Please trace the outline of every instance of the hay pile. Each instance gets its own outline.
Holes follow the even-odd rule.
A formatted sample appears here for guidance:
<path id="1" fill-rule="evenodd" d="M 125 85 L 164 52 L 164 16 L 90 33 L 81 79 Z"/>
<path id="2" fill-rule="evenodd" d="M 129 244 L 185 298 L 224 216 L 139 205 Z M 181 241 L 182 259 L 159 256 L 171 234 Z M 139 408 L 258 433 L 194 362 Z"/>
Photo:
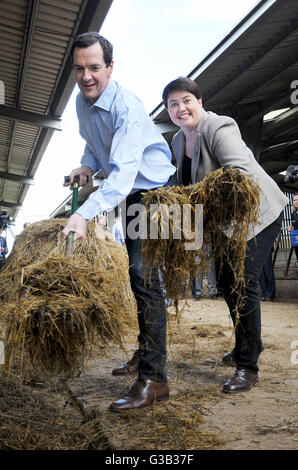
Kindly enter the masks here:
<path id="1" fill-rule="evenodd" d="M 191 281 L 196 275 L 198 267 L 198 255 L 201 259 L 199 269 L 205 270 L 205 256 L 202 250 L 185 249 L 185 242 L 189 242 L 189 235 L 184 229 L 183 225 L 177 217 L 171 217 L 170 212 L 175 207 L 181 208 L 181 214 L 185 213 L 183 207 L 190 206 L 191 210 L 189 225 L 194 233 L 196 220 L 195 213 L 196 204 L 203 204 L 203 235 L 205 243 L 212 243 L 214 254 L 221 266 L 224 260 L 230 265 L 235 278 L 234 291 L 238 297 L 237 304 L 237 311 L 240 307 L 243 299 L 241 294 L 244 283 L 244 263 L 246 247 L 246 241 L 252 225 L 257 223 L 259 207 L 259 198 L 260 188 L 252 179 L 245 174 L 236 170 L 220 168 L 212 173 L 208 173 L 202 181 L 194 185 L 167 188 L 163 187 L 144 194 L 145 213 L 147 218 L 147 226 L 151 223 L 157 224 L 159 236 L 154 239 L 148 235 L 142 246 L 145 262 L 148 266 L 156 266 L 160 269 L 165 287 L 167 291 L 167 297 L 173 300 L 176 306 L 182 292 L 188 290 Z M 169 237 L 163 239 L 165 220 L 167 215 L 169 220 Z M 152 214 L 151 207 L 163 206 L 163 211 Z"/>
<path id="2" fill-rule="evenodd" d="M 75 242 L 73 256 L 65 257 L 65 242 L 59 241 L 60 232 L 67 221 L 52 219 L 31 224 L 18 236 L 4 269 L 0 273 L 1 320 L 6 322 L 6 362 L 10 367 L 15 357 L 24 359 L 28 358 L 33 366 L 39 368 L 43 371 L 57 374 L 66 372 L 70 375 L 76 373 L 83 365 L 84 360 L 90 358 L 95 347 L 100 345 L 103 349 L 112 342 L 121 346 L 123 337 L 129 325 L 136 320 L 136 304 L 130 285 L 128 270 L 128 258 L 125 250 L 112 240 L 97 240 L 93 223 L 89 223 L 86 239 Z"/>

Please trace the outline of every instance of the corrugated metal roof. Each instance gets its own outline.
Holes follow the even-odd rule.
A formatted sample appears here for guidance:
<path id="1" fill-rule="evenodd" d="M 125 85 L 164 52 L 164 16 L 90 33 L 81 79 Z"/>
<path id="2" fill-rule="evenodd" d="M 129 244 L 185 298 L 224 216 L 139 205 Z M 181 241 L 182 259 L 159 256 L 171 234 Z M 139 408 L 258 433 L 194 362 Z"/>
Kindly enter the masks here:
<path id="1" fill-rule="evenodd" d="M 217 113 L 229 115 L 235 118 L 243 132 L 270 111 L 282 108 L 297 108 L 297 104 L 291 100 L 291 83 L 298 78 L 298 0 L 262 0 L 249 13 L 217 46 L 204 60 L 200 62 L 188 76 L 198 83 L 202 92 L 204 107 Z M 298 112 L 293 113 L 285 113 L 281 116 L 263 124 L 259 159 L 260 163 L 273 178 L 285 189 L 289 191 L 298 190 L 298 184 L 286 186 L 280 173 L 291 164 L 298 164 L 297 147 Z M 151 116 L 164 133 L 169 142 L 177 129 L 173 125 L 162 103 L 152 111 Z"/>
<path id="2" fill-rule="evenodd" d="M 56 0 L 0 0 L 0 82 L 4 91 L 5 102 L 0 102 L 0 209 L 7 209 L 10 216 L 15 218 L 28 190 L 28 183 L 24 183 L 24 177 L 33 178 L 42 156 L 55 128 L 61 127 L 60 118 L 74 85 L 74 79 L 71 75 L 71 63 L 69 52 L 73 39 L 78 33 L 90 30 L 99 30 L 113 0 L 68 0 L 63 2 Z"/>

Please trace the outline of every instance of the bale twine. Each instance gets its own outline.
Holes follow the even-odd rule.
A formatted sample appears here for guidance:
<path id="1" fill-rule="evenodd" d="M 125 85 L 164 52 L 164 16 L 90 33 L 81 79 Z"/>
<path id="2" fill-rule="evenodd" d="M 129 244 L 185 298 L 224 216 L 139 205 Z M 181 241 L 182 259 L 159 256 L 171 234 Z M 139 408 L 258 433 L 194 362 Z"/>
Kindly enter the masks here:
<path id="1" fill-rule="evenodd" d="M 97 239 L 93 223 L 89 221 L 86 239 L 75 241 L 72 257 L 65 258 L 65 243 L 59 240 L 60 232 L 67 220 L 50 219 L 32 224 L 18 236 L 5 266 L 0 275 L 1 319 L 5 321 L 6 331 L 5 341 L 7 354 L 6 363 L 11 365 L 15 357 L 29 358 L 32 364 L 44 371 L 57 374 L 62 373 L 73 374 L 82 368 L 85 359 L 91 358 L 95 347 L 100 346 L 103 350 L 112 343 L 122 346 L 122 339 L 127 330 L 136 320 L 136 304 L 130 285 L 128 270 L 128 259 L 126 251 L 111 239 Z"/>
<path id="2" fill-rule="evenodd" d="M 182 292 L 188 289 L 192 280 L 196 276 L 198 268 L 204 271 L 206 267 L 206 258 L 203 250 L 185 249 L 185 242 L 189 242 L 189 233 L 185 232 L 181 219 L 173 217 L 167 211 L 167 206 L 173 212 L 173 207 L 180 207 L 182 212 L 185 206 L 191 206 L 191 231 L 195 231 L 195 209 L 197 204 L 203 204 L 203 237 L 205 243 L 212 243 L 213 252 L 221 267 L 224 261 L 229 264 L 234 275 L 234 292 L 237 298 L 236 315 L 243 304 L 244 270 L 244 263 L 247 239 L 253 224 L 257 224 L 259 209 L 259 199 L 260 189 L 257 183 L 244 173 L 237 170 L 221 168 L 213 172 L 208 173 L 204 179 L 194 185 L 173 187 L 164 187 L 148 192 L 143 195 L 147 225 L 153 222 L 158 225 L 158 237 L 151 239 L 149 234 L 142 244 L 145 265 L 155 266 L 160 269 L 168 298 L 172 299 L 177 308 L 178 302 Z M 162 238 L 166 218 L 169 224 L 169 234 L 168 238 Z M 152 215 L 152 207 L 163 206 L 162 212 L 155 211 Z M 198 267 L 198 257 L 201 261 Z"/>

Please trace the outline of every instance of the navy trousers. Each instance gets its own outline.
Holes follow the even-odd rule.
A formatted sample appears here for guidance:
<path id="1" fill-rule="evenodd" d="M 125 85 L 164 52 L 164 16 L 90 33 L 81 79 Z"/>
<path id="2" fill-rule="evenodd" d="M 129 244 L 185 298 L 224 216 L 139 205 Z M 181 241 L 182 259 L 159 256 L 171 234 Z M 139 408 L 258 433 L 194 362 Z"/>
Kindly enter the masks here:
<path id="1" fill-rule="evenodd" d="M 130 237 L 128 227 L 130 223 L 136 217 L 126 215 L 126 244 L 129 260 L 129 270 L 131 287 L 136 299 L 138 311 L 139 334 L 138 339 L 139 345 L 140 359 L 139 378 L 148 379 L 163 382 L 167 381 L 167 377 L 165 372 L 166 356 L 166 314 L 165 299 L 162 290 L 158 268 L 145 266 L 143 262 L 143 256 L 141 250 L 141 238 Z M 146 191 L 139 191 L 127 197 L 126 204 L 126 212 L 132 204 L 142 204 L 142 197 L 141 193 Z M 176 173 L 168 181 L 167 186 L 173 186 L 178 185 Z"/>
<path id="2" fill-rule="evenodd" d="M 144 266 L 140 238 L 131 239 L 126 231 L 126 244 L 129 260 L 129 270 L 131 287 L 136 299 L 138 311 L 139 334 L 138 339 L 139 345 L 140 361 L 139 378 L 149 379 L 162 382 L 168 380 L 165 373 L 166 353 L 166 311 L 164 297 L 162 293 L 159 274 L 157 269 L 152 269 Z M 127 197 L 126 210 L 133 204 L 142 204 L 142 199 L 141 192 L 139 192 Z M 136 216 L 126 216 L 126 229 L 130 223 Z"/>
<path id="3" fill-rule="evenodd" d="M 272 252 L 270 251 L 264 266 L 261 273 L 260 278 L 259 280 L 262 292 L 264 298 L 275 299 L 276 295 L 276 288 L 275 277 L 272 260 Z"/>
<path id="4" fill-rule="evenodd" d="M 281 220 L 282 216 L 280 215 L 277 220 L 267 227 L 253 239 L 247 243 L 244 278 L 245 278 L 244 305 L 240 313 L 239 322 L 235 330 L 235 361 L 238 368 L 244 368 L 256 372 L 259 370 L 257 363 L 261 352 L 262 343 L 261 338 L 261 311 L 259 295 L 259 280 L 261 272 L 275 240 L 281 228 Z M 224 298 L 229 308 L 230 314 L 234 325 L 236 324 L 235 307 L 236 299 L 232 292 L 232 287 L 234 283 L 234 275 L 228 263 L 224 262 L 221 270 L 218 274 L 218 283 L 223 291 Z"/>

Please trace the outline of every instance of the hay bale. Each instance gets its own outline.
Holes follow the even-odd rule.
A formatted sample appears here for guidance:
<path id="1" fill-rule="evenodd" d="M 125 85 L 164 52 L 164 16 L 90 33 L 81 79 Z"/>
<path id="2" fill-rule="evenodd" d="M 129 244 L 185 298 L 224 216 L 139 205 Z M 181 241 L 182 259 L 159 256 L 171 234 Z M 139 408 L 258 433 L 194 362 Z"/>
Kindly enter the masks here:
<path id="1" fill-rule="evenodd" d="M 238 170 L 221 168 L 208 174 L 202 181 L 190 186 L 168 187 L 159 188 L 144 194 L 145 214 L 147 218 L 147 225 L 153 222 L 158 225 L 158 238 L 154 239 L 150 238 L 149 234 L 142 244 L 142 248 L 146 265 L 159 267 L 168 298 L 172 299 L 176 307 L 182 291 L 189 289 L 191 280 L 195 277 L 198 268 L 197 257 L 201 259 L 200 269 L 205 271 L 206 261 L 203 250 L 185 250 L 185 242 L 190 242 L 178 217 L 174 220 L 169 216 L 169 238 L 162 238 L 164 227 L 164 212 L 156 212 L 152 215 L 151 207 L 161 206 L 166 207 L 172 207 L 176 205 L 183 211 L 184 205 L 191 206 L 191 231 L 195 231 L 195 208 L 197 204 L 203 204 L 203 232 L 204 240 L 208 243 L 212 240 L 214 254 L 222 264 L 224 259 L 231 267 L 235 278 L 234 288 L 237 298 L 237 311 L 240 309 L 243 301 L 242 294 L 244 283 L 244 263 L 247 239 L 252 226 L 258 222 L 260 188 L 254 180 Z M 181 235 L 180 239 L 176 237 L 180 230 Z"/>
<path id="2" fill-rule="evenodd" d="M 90 358 L 95 347 L 99 345 L 103 348 L 109 346 L 111 342 L 121 346 L 123 337 L 127 329 L 136 319 L 136 304 L 130 285 L 128 270 L 128 258 L 125 250 L 112 240 L 104 239 L 97 239 L 92 222 L 88 223 L 87 239 L 76 241 L 72 257 L 65 257 L 65 243 L 59 240 L 60 231 L 65 226 L 66 220 L 51 219 L 32 224 L 18 236 L 4 269 L 0 272 L 1 316 L 6 322 L 6 338 L 7 362 L 11 365 L 15 356 L 29 357 L 32 364 L 47 372 L 56 373 L 66 372 L 72 374 L 82 367 L 85 359 Z"/>

